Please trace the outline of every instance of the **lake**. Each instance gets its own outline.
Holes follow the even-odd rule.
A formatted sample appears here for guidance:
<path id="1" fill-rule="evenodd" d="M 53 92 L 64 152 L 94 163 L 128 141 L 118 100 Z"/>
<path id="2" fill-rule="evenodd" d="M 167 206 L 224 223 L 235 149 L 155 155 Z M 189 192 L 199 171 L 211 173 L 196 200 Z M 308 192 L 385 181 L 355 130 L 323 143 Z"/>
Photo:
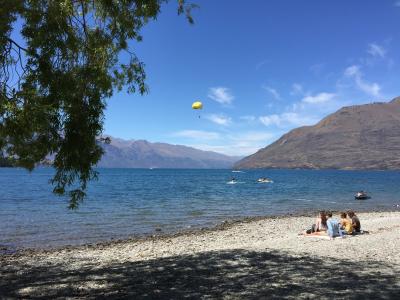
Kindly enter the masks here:
<path id="1" fill-rule="evenodd" d="M 122 238 L 152 234 L 156 232 L 169 233 L 187 229 L 213 226 L 227 219 L 238 219 L 251 216 L 279 215 L 314 211 L 322 209 L 331 210 L 343 210 L 352 209 L 356 211 L 393 209 L 393 205 L 400 203 L 400 171 L 349 171 L 327 170 L 246 170 L 242 172 L 233 172 L 229 170 L 169 169 L 100 169 L 99 180 L 91 182 L 86 199 L 76 211 L 67 210 L 68 198 L 52 195 L 52 186 L 48 183 L 54 172 L 51 168 L 40 168 L 31 173 L 19 168 L 0 168 L 0 245 L 9 249 L 54 247 L 102 241 L 107 241 L 113 238 Z M 354 200 L 354 193 L 359 190 L 367 190 L 372 198 L 364 201 Z M 267 177 L 272 179 L 274 183 L 257 183 L 259 177 Z M 237 184 L 226 184 L 232 177 L 236 178 Z"/>

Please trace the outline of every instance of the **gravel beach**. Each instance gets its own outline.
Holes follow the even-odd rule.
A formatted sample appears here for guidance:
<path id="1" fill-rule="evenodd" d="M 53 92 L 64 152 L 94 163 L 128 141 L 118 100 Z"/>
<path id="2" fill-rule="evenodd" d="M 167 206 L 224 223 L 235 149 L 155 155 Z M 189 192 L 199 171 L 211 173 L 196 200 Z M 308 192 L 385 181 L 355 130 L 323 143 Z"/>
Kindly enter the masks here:
<path id="1" fill-rule="evenodd" d="M 195 298 L 207 299 L 312 298 L 326 299 L 335 298 L 351 299 L 360 298 L 390 299 L 398 297 L 400 293 L 400 212 L 358 213 L 363 230 L 368 230 L 369 234 L 339 238 L 333 240 L 299 235 L 301 231 L 309 227 L 315 221 L 313 217 L 295 216 L 258 219 L 230 224 L 214 229 L 161 237 L 122 241 L 52 250 L 25 251 L 11 255 L 0 255 L 0 299 L 61 297 L 86 298 L 158 298 L 162 299 Z"/>

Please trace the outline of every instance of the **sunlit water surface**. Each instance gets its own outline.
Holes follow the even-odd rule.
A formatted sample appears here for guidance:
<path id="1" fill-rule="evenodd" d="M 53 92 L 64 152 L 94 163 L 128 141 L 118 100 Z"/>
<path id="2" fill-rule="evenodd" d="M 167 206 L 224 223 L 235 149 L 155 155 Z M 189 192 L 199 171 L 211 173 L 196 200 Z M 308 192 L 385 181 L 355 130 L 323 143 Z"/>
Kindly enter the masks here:
<path id="1" fill-rule="evenodd" d="M 91 183 L 86 200 L 77 211 L 67 210 L 67 199 L 58 197 L 52 194 L 52 187 L 48 183 L 54 171 L 49 168 L 37 169 L 31 174 L 22 169 L 0 168 L 0 245 L 3 249 L 34 248 L 41 248 L 80 244 L 150 234 L 156 232 L 168 233 L 186 229 L 212 226 L 225 220 L 253 216 L 276 215 L 315 211 L 321 209 L 341 210 L 350 208 L 357 211 L 393 209 L 394 204 L 400 204 L 400 172 L 316 170 L 255 170 L 240 172 L 227 170 L 135 169 L 100 169 L 99 181 Z M 367 190 L 372 197 L 365 201 L 354 201 L 354 193 L 359 190 Z M 257 183 L 258 177 L 270 177 L 274 183 Z M 232 177 L 237 179 L 237 184 L 226 184 Z"/>

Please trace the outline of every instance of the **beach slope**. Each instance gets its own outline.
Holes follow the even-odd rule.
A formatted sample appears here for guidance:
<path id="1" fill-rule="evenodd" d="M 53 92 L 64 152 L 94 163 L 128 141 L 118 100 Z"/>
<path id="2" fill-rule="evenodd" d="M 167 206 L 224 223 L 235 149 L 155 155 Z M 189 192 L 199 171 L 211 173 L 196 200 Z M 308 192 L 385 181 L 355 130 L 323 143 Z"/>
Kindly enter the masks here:
<path id="1" fill-rule="evenodd" d="M 231 224 L 217 229 L 189 233 L 168 237 L 157 237 L 134 241 L 126 241 L 47 251 L 26 251 L 19 254 L 0 256 L 0 295 L 4 298 L 43 298 L 70 297 L 91 299 L 100 297 L 137 299 L 146 298 L 178 299 L 186 297 L 207 299 L 214 298 L 323 298 L 367 298 L 386 299 L 398 297 L 400 290 L 400 212 L 359 213 L 363 230 L 368 230 L 369 234 L 331 240 L 297 235 L 301 230 L 309 227 L 314 219 L 309 217 L 288 217 L 268 218 Z"/>

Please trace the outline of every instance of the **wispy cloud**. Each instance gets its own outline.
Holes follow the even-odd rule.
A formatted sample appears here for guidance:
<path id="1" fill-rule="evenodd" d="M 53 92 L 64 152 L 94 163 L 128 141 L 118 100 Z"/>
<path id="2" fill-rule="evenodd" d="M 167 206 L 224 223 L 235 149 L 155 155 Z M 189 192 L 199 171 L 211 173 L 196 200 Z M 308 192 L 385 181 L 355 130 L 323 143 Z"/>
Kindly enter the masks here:
<path id="1" fill-rule="evenodd" d="M 199 140 L 215 140 L 220 138 L 220 137 L 219 133 L 215 132 L 206 131 L 196 130 L 184 130 L 176 132 L 175 132 L 171 134 L 172 136 L 179 137 L 194 139 Z"/>
<path id="2" fill-rule="evenodd" d="M 395 7 L 400 7 L 400 1 L 396 1 L 394 4 Z"/>
<path id="3" fill-rule="evenodd" d="M 384 40 L 379 44 L 375 42 L 367 45 L 366 50 L 367 55 L 363 57 L 359 58 L 359 65 L 367 67 L 377 67 L 386 66 L 389 70 L 393 67 L 395 63 L 394 59 L 390 55 L 390 46 L 392 39 L 389 38 Z"/>
<path id="4" fill-rule="evenodd" d="M 206 115 L 205 118 L 217 124 L 226 126 L 231 124 L 232 122 L 231 118 L 227 116 L 220 114 L 209 114 L 211 115 Z"/>
<path id="5" fill-rule="evenodd" d="M 387 52 L 385 48 L 384 47 L 374 43 L 372 43 L 368 45 L 368 47 L 367 52 L 374 57 L 385 58 L 386 52 Z"/>
<path id="6" fill-rule="evenodd" d="M 269 63 L 271 61 L 269 60 L 263 60 L 256 64 L 256 70 L 258 70 L 264 66 L 264 65 Z"/>
<path id="7" fill-rule="evenodd" d="M 259 120 L 266 126 L 274 125 L 279 126 L 280 126 L 282 121 L 282 117 L 281 116 L 276 114 L 271 114 L 273 115 L 268 115 L 259 117 Z"/>
<path id="8" fill-rule="evenodd" d="M 380 95 L 380 92 L 381 88 L 379 84 L 375 83 L 370 83 L 366 82 L 363 78 L 363 74 L 360 69 L 360 67 L 356 65 L 352 65 L 345 70 L 344 74 L 346 77 L 354 79 L 356 86 L 365 93 L 376 97 Z"/>
<path id="9" fill-rule="evenodd" d="M 224 104 L 231 104 L 234 97 L 231 93 L 229 89 L 225 87 L 214 87 L 209 89 L 208 97 L 214 100 L 219 103 Z"/>
<path id="10" fill-rule="evenodd" d="M 298 83 L 294 83 L 292 86 L 291 93 L 289 94 L 294 95 L 300 95 L 304 94 L 303 86 L 302 85 Z"/>
<path id="11" fill-rule="evenodd" d="M 288 113 L 276 114 L 268 115 L 259 117 L 260 122 L 266 126 L 271 126 L 284 127 L 299 126 L 310 125 L 316 123 L 318 120 L 315 119 L 307 116 L 303 116 L 295 112 L 286 112 Z"/>
<path id="12" fill-rule="evenodd" d="M 262 88 L 270 93 L 276 100 L 280 100 L 281 99 L 280 95 L 277 90 L 269 86 L 267 86 L 263 85 Z"/>
<path id="13" fill-rule="evenodd" d="M 336 95 L 337 94 L 331 93 L 327 93 L 323 92 L 313 96 L 311 95 L 307 96 L 302 99 L 302 102 L 313 104 L 325 103 L 333 99 Z"/>
<path id="14" fill-rule="evenodd" d="M 356 76 L 360 74 L 360 67 L 355 65 L 353 65 L 347 68 L 346 69 L 344 75 L 348 77 L 352 77 Z"/>

